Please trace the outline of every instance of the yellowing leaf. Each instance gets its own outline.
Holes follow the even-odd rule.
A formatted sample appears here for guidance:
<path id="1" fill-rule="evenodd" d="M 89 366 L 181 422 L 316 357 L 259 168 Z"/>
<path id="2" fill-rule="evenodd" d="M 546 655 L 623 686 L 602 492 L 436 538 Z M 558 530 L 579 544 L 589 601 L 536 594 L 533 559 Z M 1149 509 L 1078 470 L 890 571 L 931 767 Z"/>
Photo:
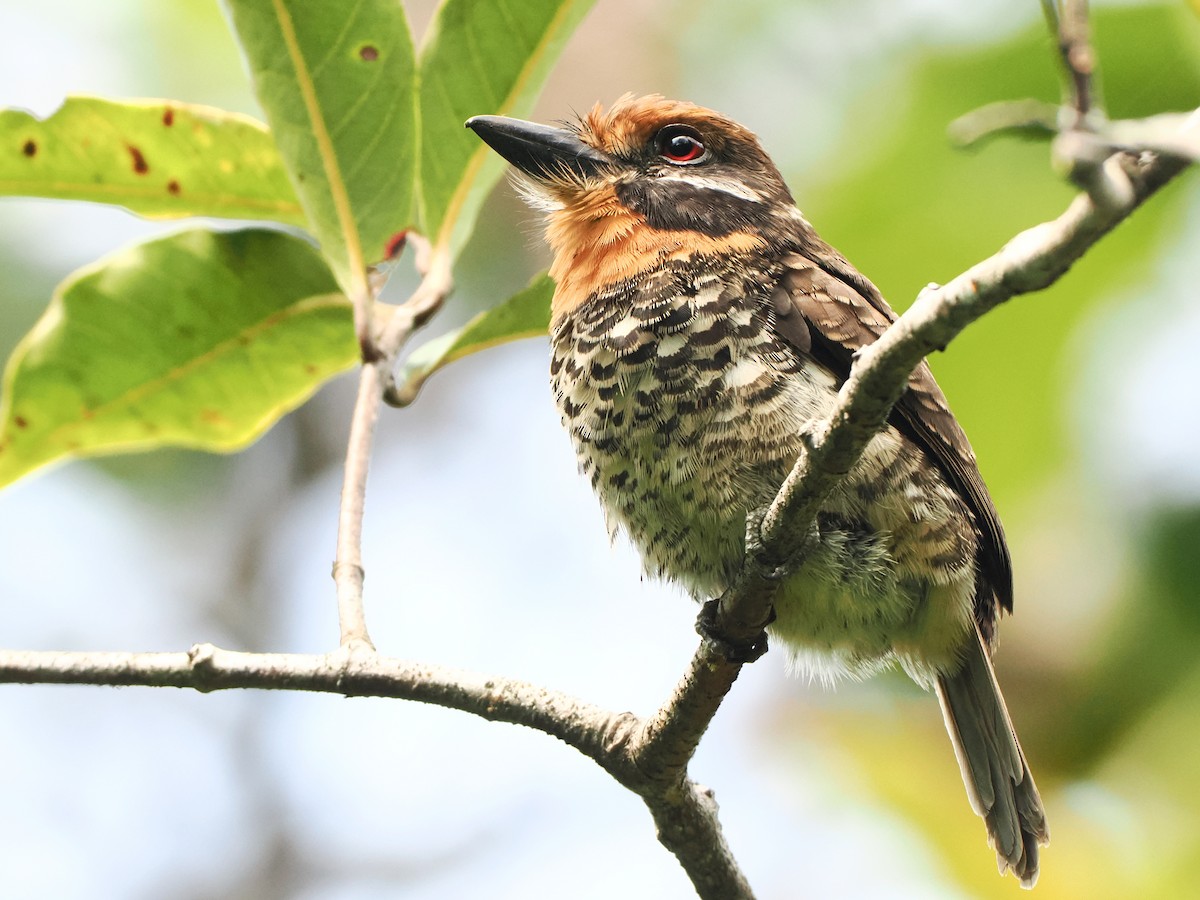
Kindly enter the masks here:
<path id="1" fill-rule="evenodd" d="M 79 200 L 119 205 L 148 218 L 199 216 L 270 220 L 302 227 L 308 222 L 291 186 L 273 140 L 263 124 L 245 116 L 208 107 L 163 100 L 119 101 L 80 96 L 68 98 L 51 116 L 41 120 L 23 110 L 0 110 L 0 195 Z"/>

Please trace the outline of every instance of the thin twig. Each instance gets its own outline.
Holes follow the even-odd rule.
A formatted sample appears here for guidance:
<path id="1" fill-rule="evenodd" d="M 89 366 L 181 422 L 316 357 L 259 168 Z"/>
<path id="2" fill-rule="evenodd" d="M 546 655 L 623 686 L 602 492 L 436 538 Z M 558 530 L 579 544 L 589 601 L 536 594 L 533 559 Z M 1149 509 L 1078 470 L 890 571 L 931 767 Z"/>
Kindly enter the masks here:
<path id="1" fill-rule="evenodd" d="M 1087 0 L 1041 0 L 1048 29 L 1056 40 L 1063 69 L 1062 106 L 1075 114 L 1069 128 L 1086 130 L 1093 110 L 1096 106 L 1094 94 L 1094 76 L 1096 68 L 1096 57 L 1090 38 L 1090 19 Z"/>
<path id="2" fill-rule="evenodd" d="M 385 392 L 391 383 L 396 358 L 404 343 L 441 305 L 453 288 L 448 253 L 431 251 L 426 239 L 411 233 L 407 242 L 415 249 L 417 265 L 424 277 L 408 301 L 394 309 L 379 335 L 368 342 L 375 352 L 368 358 L 365 354 L 348 439 L 340 506 L 336 556 L 333 568 L 338 607 L 341 647 L 374 650 L 367 629 L 364 606 L 364 588 L 365 571 L 362 558 L 362 541 L 367 479 L 375 432 Z"/>
<path id="3" fill-rule="evenodd" d="M 1065 0 L 1060 17 L 1058 34 L 1060 53 L 1068 77 L 1070 104 L 1076 115 L 1075 128 L 1084 129 L 1095 104 L 1094 79 L 1096 60 L 1090 37 L 1090 24 L 1087 0 Z"/>
<path id="4" fill-rule="evenodd" d="M 376 398 L 382 396 L 382 380 L 385 370 L 381 369 L 380 360 L 363 364 L 349 432 L 339 513 L 336 556 L 332 572 L 336 588 L 340 631 L 340 642 L 343 647 L 359 646 L 374 649 L 367 630 L 363 598 L 365 572 L 361 554 L 367 477 L 371 452 L 380 406 Z"/>
<path id="5" fill-rule="evenodd" d="M 1187 113 L 1165 113 L 1134 120 L 1112 120 L 1096 123 L 1091 131 L 1081 134 L 1091 143 L 1087 155 L 1091 157 L 1099 156 L 1101 162 L 1116 152 L 1148 152 L 1185 158 L 1193 162 L 1200 160 L 1200 128 L 1197 124 L 1197 113 Z M 1004 134 L 1048 139 L 1063 133 L 1057 120 L 1060 107 L 1031 99 L 1020 101 L 1005 101 L 989 104 L 967 113 L 950 123 L 946 131 L 951 140 L 964 148 L 975 148 L 985 140 Z"/>
<path id="6" fill-rule="evenodd" d="M 1004 133 L 1010 133 L 1020 136 L 1051 138 L 1059 132 L 1059 106 L 1035 99 L 1026 99 L 1015 101 L 1000 101 L 982 106 L 953 120 L 947 128 L 947 134 L 954 143 L 965 148 L 975 148 L 985 140 Z"/>
<path id="7" fill-rule="evenodd" d="M 1165 113 L 1136 120 L 1116 120 L 1105 123 L 1097 132 L 1097 137 L 1107 142 L 1108 146 L 1114 150 L 1122 150 L 1135 153 L 1150 152 L 1185 158 L 1193 162 L 1200 160 L 1200 114 L 1195 111 L 1191 113 Z"/>

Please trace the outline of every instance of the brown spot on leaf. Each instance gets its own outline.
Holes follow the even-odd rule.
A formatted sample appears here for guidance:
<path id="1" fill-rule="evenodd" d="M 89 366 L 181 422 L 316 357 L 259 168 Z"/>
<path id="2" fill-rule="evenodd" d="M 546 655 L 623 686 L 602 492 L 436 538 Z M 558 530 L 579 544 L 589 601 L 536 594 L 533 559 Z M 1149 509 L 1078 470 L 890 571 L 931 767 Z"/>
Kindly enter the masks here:
<path id="1" fill-rule="evenodd" d="M 80 412 L 80 415 L 83 420 L 90 420 L 95 417 L 95 413 L 94 409 L 87 407 L 83 407 Z"/>
<path id="2" fill-rule="evenodd" d="M 393 259 L 400 254 L 404 248 L 408 231 L 405 229 L 394 234 L 389 238 L 385 246 L 384 258 L 388 260 Z"/>
<path id="3" fill-rule="evenodd" d="M 18 415 L 13 418 L 15 426 L 19 429 L 26 429 L 28 426 L 28 421 L 23 417 Z"/>
<path id="4" fill-rule="evenodd" d="M 174 123 L 174 110 L 169 106 L 164 109 L 162 117 L 162 124 L 167 127 L 171 127 Z"/>
<path id="5" fill-rule="evenodd" d="M 37 143 L 31 139 L 27 139 L 23 145 L 22 152 L 26 157 L 31 157 L 35 156 L 38 150 Z"/>
<path id="6" fill-rule="evenodd" d="M 359 55 L 362 60 L 369 62 L 376 61 L 379 57 L 379 53 L 378 48 L 373 45 L 367 44 L 361 47 L 359 51 Z"/>
<path id="7" fill-rule="evenodd" d="M 207 408 L 200 411 L 200 419 L 207 424 L 218 425 L 228 424 L 228 419 L 219 409 Z"/>
<path id="8" fill-rule="evenodd" d="M 315 375 L 318 373 L 319 369 L 317 365 L 310 363 L 306 363 L 303 368 L 305 373 L 309 375 Z"/>
<path id="9" fill-rule="evenodd" d="M 181 186 L 177 180 L 170 180 L 167 185 L 168 192 L 173 196 L 179 196 L 181 192 Z"/>
<path id="10" fill-rule="evenodd" d="M 144 156 L 138 147 L 131 145 L 127 145 L 127 149 L 131 157 L 133 170 L 136 174 L 143 175 L 149 172 L 149 167 Z"/>

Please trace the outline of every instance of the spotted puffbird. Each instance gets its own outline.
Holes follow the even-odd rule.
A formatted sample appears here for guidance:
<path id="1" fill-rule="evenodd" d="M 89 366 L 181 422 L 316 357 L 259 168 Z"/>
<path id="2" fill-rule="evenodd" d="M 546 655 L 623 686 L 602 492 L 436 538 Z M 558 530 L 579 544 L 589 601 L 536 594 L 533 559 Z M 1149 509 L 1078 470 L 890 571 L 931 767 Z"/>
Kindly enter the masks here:
<path id="1" fill-rule="evenodd" d="M 551 380 L 562 419 L 614 533 L 623 529 L 640 551 L 647 573 L 677 582 L 699 600 L 721 596 L 742 567 L 746 517 L 770 501 L 803 449 L 805 426 L 829 414 L 857 349 L 876 340 L 896 317 L 875 286 L 818 235 L 797 208 L 781 176 L 752 133 L 727 117 L 696 105 L 652 97 L 626 98 L 561 129 L 497 116 L 476 116 L 466 124 L 515 167 L 521 193 L 547 217 L 546 237 L 552 249 Z M 973 808 L 984 820 L 1000 866 L 1031 887 L 1038 877 L 1039 846 L 1048 841 L 1044 810 L 989 661 L 1000 611 L 1012 611 L 1012 567 L 1003 530 L 968 441 L 925 362 L 920 364 L 890 418 L 817 515 L 815 532 L 779 587 L 771 635 L 785 645 L 798 668 L 826 679 L 866 675 L 895 663 L 938 698 Z"/>

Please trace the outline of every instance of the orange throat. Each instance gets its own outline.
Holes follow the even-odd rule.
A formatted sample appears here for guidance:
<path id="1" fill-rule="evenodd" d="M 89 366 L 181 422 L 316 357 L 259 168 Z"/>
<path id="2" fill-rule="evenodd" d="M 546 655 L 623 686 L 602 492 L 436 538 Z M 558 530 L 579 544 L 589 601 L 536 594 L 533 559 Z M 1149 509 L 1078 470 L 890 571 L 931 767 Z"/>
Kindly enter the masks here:
<path id="1" fill-rule="evenodd" d="M 660 230 L 652 227 L 641 214 L 632 211 L 619 202 L 612 184 L 598 190 L 590 191 L 549 215 L 546 237 L 555 255 L 549 273 L 557 285 L 551 308 L 552 322 L 556 323 L 596 293 L 658 267 L 671 260 L 711 257 L 763 249 L 766 243 L 756 235 L 739 231 L 716 237 L 692 230 Z"/>

